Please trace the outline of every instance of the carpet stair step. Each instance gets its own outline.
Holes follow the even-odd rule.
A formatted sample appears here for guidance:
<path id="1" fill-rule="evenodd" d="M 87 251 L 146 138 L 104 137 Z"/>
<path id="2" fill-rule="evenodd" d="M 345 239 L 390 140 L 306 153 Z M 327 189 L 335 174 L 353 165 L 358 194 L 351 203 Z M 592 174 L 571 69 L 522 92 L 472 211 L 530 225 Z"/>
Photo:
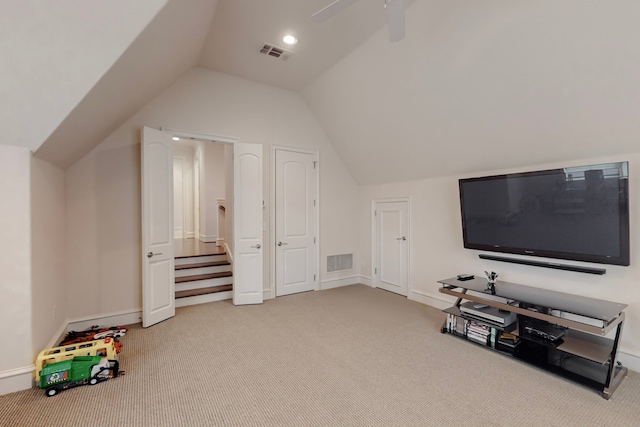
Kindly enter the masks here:
<path id="1" fill-rule="evenodd" d="M 232 284 L 226 284 L 228 285 L 213 286 L 202 288 L 192 289 L 188 290 L 178 291 L 175 294 L 175 298 L 181 298 L 197 296 L 217 293 L 231 291 L 233 287 Z"/>
<path id="2" fill-rule="evenodd" d="M 177 270 L 197 268 L 205 267 L 218 266 L 228 266 L 231 264 L 226 260 L 224 261 L 201 262 L 196 262 L 188 264 L 180 265 L 176 265 L 175 268 Z"/>
<path id="3" fill-rule="evenodd" d="M 233 277 L 231 272 L 223 272 L 219 273 L 215 273 L 192 276 L 178 277 L 175 280 L 175 290 L 176 292 L 194 289 L 204 288 L 216 286 L 229 285 L 233 284 Z"/>
<path id="4" fill-rule="evenodd" d="M 191 256 L 179 257 L 175 257 L 175 261 L 174 263 L 176 267 L 186 265 L 197 263 L 201 263 L 218 262 L 222 261 L 227 262 L 227 257 L 225 252 L 221 254 L 211 255 Z"/>
<path id="5" fill-rule="evenodd" d="M 231 272 L 231 266 L 229 262 L 225 261 L 217 261 L 219 262 L 200 263 L 192 264 L 188 264 L 180 266 L 176 266 L 175 271 L 175 278 L 183 277 L 194 276 L 199 276 L 216 273 Z"/>
<path id="6" fill-rule="evenodd" d="M 227 271 L 223 272 L 204 274 L 192 275 L 180 277 L 175 277 L 175 284 L 179 283 L 199 281 L 219 278 L 223 278 L 232 277 L 232 271 Z"/>

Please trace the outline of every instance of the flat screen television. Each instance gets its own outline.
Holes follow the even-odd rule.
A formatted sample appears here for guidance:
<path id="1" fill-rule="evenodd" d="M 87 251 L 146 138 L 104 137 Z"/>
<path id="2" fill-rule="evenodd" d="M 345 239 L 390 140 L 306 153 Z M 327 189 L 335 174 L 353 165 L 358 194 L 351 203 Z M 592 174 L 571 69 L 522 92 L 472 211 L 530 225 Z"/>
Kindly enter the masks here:
<path id="1" fill-rule="evenodd" d="M 463 179 L 459 181 L 464 247 L 471 249 L 597 263 L 628 266 L 630 262 L 629 237 L 628 162 L 603 164 Z"/>

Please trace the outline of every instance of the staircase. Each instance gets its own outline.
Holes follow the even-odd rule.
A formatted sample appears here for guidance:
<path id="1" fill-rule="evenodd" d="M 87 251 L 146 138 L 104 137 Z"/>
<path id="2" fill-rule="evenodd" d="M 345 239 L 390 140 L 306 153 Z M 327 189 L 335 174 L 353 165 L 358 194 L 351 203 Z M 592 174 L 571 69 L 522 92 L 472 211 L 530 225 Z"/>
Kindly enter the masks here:
<path id="1" fill-rule="evenodd" d="M 208 253 L 196 255 L 183 255 L 175 257 L 175 306 L 179 307 L 228 299 L 232 299 L 232 292 L 233 280 L 231 266 L 224 251 L 214 251 L 217 253 Z"/>

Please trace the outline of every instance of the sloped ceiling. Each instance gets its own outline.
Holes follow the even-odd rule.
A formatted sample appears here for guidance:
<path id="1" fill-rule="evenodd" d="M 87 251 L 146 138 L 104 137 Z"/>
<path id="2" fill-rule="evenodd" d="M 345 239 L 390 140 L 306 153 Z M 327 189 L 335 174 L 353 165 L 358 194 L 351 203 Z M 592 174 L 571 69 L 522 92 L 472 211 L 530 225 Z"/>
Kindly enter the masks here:
<path id="1" fill-rule="evenodd" d="M 322 23 L 313 22 L 310 16 L 335 0 L 220 0 L 200 61 L 200 66 L 295 91 L 303 88 L 381 29 L 386 27 L 385 0 L 360 0 Z M 265 42 L 293 52 L 292 56 L 285 61 L 280 60 L 257 53 Z M 293 34 L 300 41 L 294 46 L 289 46 L 281 41 L 286 34 Z M 416 0 L 405 0 L 406 5 Z"/>
<path id="2" fill-rule="evenodd" d="M 76 106 L 73 110 L 46 140 L 36 155 L 65 169 L 76 162 L 103 140 L 131 116 L 181 75 L 196 65 L 217 3 L 215 0 L 170 0 L 145 29 L 131 44 L 114 64 Z"/>
<path id="3" fill-rule="evenodd" d="M 100 1 L 81 1 L 65 0 L 47 1 L 1 0 L 0 5 L 0 62 L 0 125 L 3 129 L 2 144 L 25 146 L 35 151 L 105 73 L 165 4 L 167 0 L 141 0 L 134 2 L 126 0 Z"/>
<path id="4" fill-rule="evenodd" d="M 619 155 L 637 151 L 640 103 L 640 2 L 629 0 L 603 2 L 599 0 L 531 1 L 406 0 L 407 38 L 397 43 L 388 43 L 383 0 L 361 0 L 321 25 L 310 21 L 310 14 L 329 4 L 331 0 L 169 0 L 116 1 L 91 3 L 92 12 L 72 1 L 38 2 L 44 9 L 32 13 L 18 0 L 7 0 L 15 10 L 3 17 L 1 52 L 16 60 L 1 63 L 1 74 L 10 84 L 2 87 L 2 122 L 9 131 L 1 141 L 35 148 L 46 139 L 37 154 L 64 168 L 74 163 L 186 70 L 197 65 L 300 92 L 359 184 L 373 184 L 594 157 Z M 278 44 L 282 34 L 291 30 L 300 40 L 290 60 L 279 62 L 256 52 L 263 42 Z M 73 31 L 60 24 L 64 21 L 79 27 Z"/>
<path id="5" fill-rule="evenodd" d="M 407 12 L 407 37 L 398 44 L 388 44 L 380 31 L 302 91 L 305 98 L 356 180 L 363 185 L 458 174 L 637 152 L 640 140 L 640 25 L 640 1 L 564 0 L 510 1 L 420 0 L 409 6 Z"/>

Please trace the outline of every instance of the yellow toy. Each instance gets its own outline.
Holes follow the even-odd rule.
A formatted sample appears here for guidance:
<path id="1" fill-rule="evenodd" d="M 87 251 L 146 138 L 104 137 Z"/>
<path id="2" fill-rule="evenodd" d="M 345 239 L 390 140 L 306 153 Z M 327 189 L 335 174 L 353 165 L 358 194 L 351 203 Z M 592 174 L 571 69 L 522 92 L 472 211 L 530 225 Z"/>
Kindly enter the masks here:
<path id="1" fill-rule="evenodd" d="M 38 384 L 40 380 L 40 372 L 44 366 L 50 363 L 54 363 L 72 359 L 78 356 L 100 356 L 105 357 L 109 360 L 118 360 L 118 357 L 114 340 L 111 338 L 104 338 L 106 339 L 97 340 L 51 348 L 41 351 L 37 357 L 35 367 L 35 380 Z"/>

